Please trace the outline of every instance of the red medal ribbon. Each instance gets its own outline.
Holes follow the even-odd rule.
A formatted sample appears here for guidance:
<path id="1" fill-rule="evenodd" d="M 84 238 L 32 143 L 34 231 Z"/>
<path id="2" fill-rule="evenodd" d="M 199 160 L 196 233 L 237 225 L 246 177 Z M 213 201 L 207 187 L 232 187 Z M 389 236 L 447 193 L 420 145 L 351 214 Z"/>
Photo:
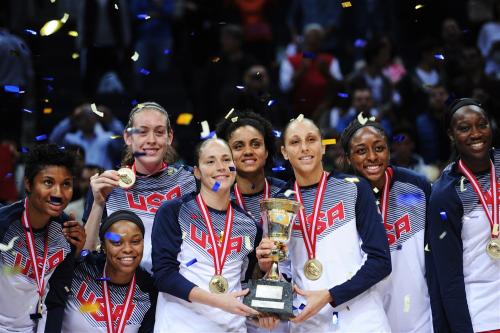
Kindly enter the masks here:
<path id="1" fill-rule="evenodd" d="M 129 313 L 132 309 L 131 305 L 133 297 L 135 292 L 136 284 L 136 278 L 134 274 L 130 283 L 121 315 L 118 319 L 118 325 L 116 328 L 113 323 L 111 304 L 111 298 L 109 294 L 109 289 L 108 284 L 106 278 L 105 268 L 104 267 L 103 278 L 103 293 L 105 309 L 105 314 L 104 312 L 106 323 L 108 333 L 123 333 L 126 325 L 127 318 L 129 317 Z"/>
<path id="2" fill-rule="evenodd" d="M 385 180 L 384 187 L 381 198 L 380 199 L 381 212 L 383 220 L 384 225 L 386 225 L 387 221 L 388 205 L 388 199 L 390 190 L 390 186 L 392 179 L 393 175 L 393 171 L 392 168 L 388 167 L 385 171 Z"/>
<path id="3" fill-rule="evenodd" d="M 233 209 L 230 201 L 226 214 L 226 218 L 224 230 L 224 238 L 222 248 L 223 249 L 219 249 L 218 243 L 215 238 L 215 234 L 212 221 L 206 205 L 200 193 L 196 196 L 196 200 L 200 210 L 206 223 L 208 232 L 210 236 L 210 240 L 214 254 L 213 256 L 214 260 L 215 275 L 222 275 L 222 271 L 227 255 L 228 255 L 227 250 L 232 230 L 233 224 Z"/>
<path id="4" fill-rule="evenodd" d="M 493 163 L 490 159 L 490 188 L 492 192 L 493 205 L 491 215 L 488 208 L 488 204 L 478 181 L 474 175 L 460 159 L 458 165 L 459 170 L 464 174 L 471 184 L 479 199 L 483 207 L 483 209 L 490 223 L 493 238 L 498 238 L 498 226 L 500 217 L 499 215 L 498 188 L 495 168 Z"/>
<path id="5" fill-rule="evenodd" d="M 48 254 L 48 224 L 46 227 L 45 241 L 43 259 L 43 264 L 40 268 L 40 263 L 37 259 L 36 252 L 35 240 L 31 226 L 28 220 L 28 200 L 27 197 L 24 201 L 24 209 L 21 220 L 25 236 L 27 248 L 32 262 L 32 266 L 35 277 L 37 284 L 37 289 L 41 300 L 43 296 L 45 288 L 45 283 L 44 278 L 45 274 Z"/>
<path id="6" fill-rule="evenodd" d="M 307 218 L 304 210 L 303 200 L 301 195 L 300 188 L 297 182 L 295 182 L 294 187 L 295 194 L 296 200 L 303 206 L 299 211 L 299 218 L 301 226 L 301 229 L 309 259 L 314 259 L 316 250 L 316 234 L 317 230 L 316 226 L 324 195 L 326 184 L 327 172 L 323 171 L 316 193 L 313 210 L 313 217 L 310 228 L 307 228 Z"/>
<path id="7" fill-rule="evenodd" d="M 243 198 L 243 197 L 238 187 L 237 183 L 235 183 L 234 188 L 234 193 L 237 203 L 243 210 L 247 211 L 246 208 Z M 264 184 L 263 196 L 263 200 L 269 199 L 271 195 L 270 191 L 270 187 L 268 182 L 266 178 Z M 263 222 L 261 218 L 260 222 L 261 226 Z"/>

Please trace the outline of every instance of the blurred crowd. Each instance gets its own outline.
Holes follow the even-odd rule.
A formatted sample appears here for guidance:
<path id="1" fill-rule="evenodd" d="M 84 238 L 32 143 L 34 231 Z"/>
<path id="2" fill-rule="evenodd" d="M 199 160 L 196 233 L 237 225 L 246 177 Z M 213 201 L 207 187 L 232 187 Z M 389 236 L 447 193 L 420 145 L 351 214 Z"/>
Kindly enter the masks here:
<path id="1" fill-rule="evenodd" d="M 362 111 L 377 118 L 392 139 L 391 158 L 393 164 L 411 168 L 434 181 L 448 161 L 450 153 L 448 136 L 440 119 L 451 100 L 461 97 L 475 97 L 494 117 L 494 127 L 500 120 L 500 0 L 414 1 L 380 0 L 100 0 L 7 0 L 2 3 L 0 18 L 0 202 L 12 202 L 22 195 L 22 157 L 37 141 L 52 141 L 81 153 L 81 176 L 73 199 L 83 201 L 90 177 L 97 171 L 116 167 L 123 149 L 124 122 L 133 106 L 142 101 L 155 100 L 168 110 L 174 126 L 174 143 L 183 162 L 192 164 L 191 148 L 199 141 L 202 120 L 213 126 L 232 109 L 252 109 L 270 120 L 278 132 L 292 118 L 302 114 L 315 120 L 327 139 L 337 139 L 349 122 Z M 324 160 L 329 169 L 335 169 L 341 147 L 330 145 Z M 188 113 L 194 118 L 189 122 L 177 122 L 178 115 Z M 46 35 L 47 21 L 59 29 Z"/>

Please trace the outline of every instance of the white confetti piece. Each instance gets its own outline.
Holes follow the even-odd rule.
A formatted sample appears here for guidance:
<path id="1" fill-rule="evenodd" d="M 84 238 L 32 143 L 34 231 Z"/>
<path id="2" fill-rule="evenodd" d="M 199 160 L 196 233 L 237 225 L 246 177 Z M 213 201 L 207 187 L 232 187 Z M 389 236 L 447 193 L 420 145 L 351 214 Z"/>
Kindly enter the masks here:
<path id="1" fill-rule="evenodd" d="M 186 233 L 185 231 L 182 231 L 182 239 L 185 239 Z"/>
<path id="2" fill-rule="evenodd" d="M 235 117 L 231 118 L 231 121 L 234 123 L 238 121 L 238 117 Z"/>
<path id="3" fill-rule="evenodd" d="M 210 132 L 210 129 L 208 121 L 202 121 L 201 123 L 202 131 L 200 135 L 201 135 L 201 138 L 205 138 L 205 137 L 209 136 Z"/>
<path id="4" fill-rule="evenodd" d="M 251 246 L 251 241 L 249 236 L 245 236 L 245 248 L 250 251 L 253 249 L 252 244 Z"/>
<path id="5" fill-rule="evenodd" d="M 135 63 L 139 58 L 139 53 L 136 51 L 134 51 L 134 53 L 131 57 L 131 58 Z"/>
<path id="6" fill-rule="evenodd" d="M 235 109 L 234 108 L 230 108 L 232 109 L 226 114 L 227 115 L 223 118 L 228 119 L 230 115 L 234 112 Z"/>
<path id="7" fill-rule="evenodd" d="M 91 104 L 91 109 L 94 113 L 100 117 L 104 117 L 104 113 L 98 110 L 96 104 L 94 103 Z"/>
<path id="8" fill-rule="evenodd" d="M 286 190 L 284 194 L 287 198 L 291 196 L 293 194 L 295 194 L 295 191 L 289 189 L 287 190 Z"/>
<path id="9" fill-rule="evenodd" d="M 300 114 L 296 119 L 296 121 L 302 121 L 304 119 L 304 115 L 302 114 Z"/>
<path id="10" fill-rule="evenodd" d="M 439 239 L 442 240 L 446 235 L 447 234 L 445 230 L 441 235 L 440 233 Z"/>
<path id="11" fill-rule="evenodd" d="M 15 236 L 10 240 L 8 244 L 4 244 L 0 243 L 0 251 L 7 251 L 13 248 L 15 242 L 18 238 L 18 236 Z"/>
<path id="12" fill-rule="evenodd" d="M 379 193 L 379 189 L 376 187 L 374 187 L 373 190 L 374 193 Z"/>
<path id="13" fill-rule="evenodd" d="M 359 178 L 355 177 L 346 177 L 345 180 L 352 183 L 356 183 L 360 181 Z"/>
<path id="14" fill-rule="evenodd" d="M 426 244 L 424 248 L 424 251 L 429 252 L 430 252 L 429 245 L 430 244 Z"/>
<path id="15" fill-rule="evenodd" d="M 68 13 L 64 13 L 63 16 L 60 21 L 64 24 L 65 23 L 66 23 L 69 18 L 69 14 Z"/>
<path id="16" fill-rule="evenodd" d="M 460 191 L 463 192 L 467 189 L 465 187 L 464 184 L 465 178 L 466 177 L 462 176 L 460 182 Z"/>
<path id="17" fill-rule="evenodd" d="M 358 122 L 362 125 L 366 124 L 366 123 L 368 120 L 368 118 L 364 117 L 362 113 L 359 113 L 357 117 Z"/>
<path id="18" fill-rule="evenodd" d="M 405 295 L 404 298 L 404 303 L 403 310 L 406 314 L 407 313 L 410 311 L 410 304 L 411 300 L 410 299 L 410 295 Z"/>

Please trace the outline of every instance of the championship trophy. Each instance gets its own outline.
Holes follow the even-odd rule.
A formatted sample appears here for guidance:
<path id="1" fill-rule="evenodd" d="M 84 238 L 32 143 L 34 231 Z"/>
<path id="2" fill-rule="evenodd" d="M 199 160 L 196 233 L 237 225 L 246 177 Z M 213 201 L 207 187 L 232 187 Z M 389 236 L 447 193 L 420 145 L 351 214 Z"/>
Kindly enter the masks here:
<path id="1" fill-rule="evenodd" d="M 285 251 L 284 246 L 289 242 L 294 221 L 301 205 L 295 201 L 285 199 L 272 198 L 262 200 L 260 206 L 264 229 L 264 233 L 270 240 L 274 241 L 275 246 L 269 256 L 272 260 L 272 266 L 262 279 L 256 280 L 249 280 L 248 284 L 249 292 L 244 298 L 243 303 L 260 312 L 274 314 L 278 316 L 283 320 L 287 320 L 293 316 L 292 304 L 293 300 L 293 292 L 291 283 L 284 280 L 280 275 L 278 266 L 280 261 L 287 259 L 288 255 Z"/>

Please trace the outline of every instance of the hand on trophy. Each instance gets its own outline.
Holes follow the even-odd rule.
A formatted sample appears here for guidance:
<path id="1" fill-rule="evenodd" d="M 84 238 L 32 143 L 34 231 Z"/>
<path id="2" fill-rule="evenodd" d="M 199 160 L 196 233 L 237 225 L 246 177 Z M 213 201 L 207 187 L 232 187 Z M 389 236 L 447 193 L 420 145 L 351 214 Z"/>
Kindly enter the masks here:
<path id="1" fill-rule="evenodd" d="M 216 299 L 216 306 L 221 309 L 227 312 L 243 316 L 259 316 L 260 314 L 259 312 L 247 306 L 241 302 L 238 298 L 245 295 L 249 292 L 249 289 L 244 289 L 246 290 L 236 291 L 231 293 L 217 294 L 212 294 Z"/>
<path id="2" fill-rule="evenodd" d="M 272 330 L 277 327 L 280 321 L 278 317 L 268 314 L 262 314 L 264 315 L 258 317 L 258 321 L 257 319 L 252 319 L 253 322 L 260 327 L 265 329 Z"/>
<path id="3" fill-rule="evenodd" d="M 307 304 L 303 311 L 296 317 L 290 320 L 297 324 L 301 323 L 313 316 L 317 313 L 327 304 L 332 302 L 333 300 L 328 290 L 321 290 L 305 291 L 294 285 L 294 291 L 298 294 L 306 298 Z"/>
<path id="4" fill-rule="evenodd" d="M 256 249 L 256 256 L 258 260 L 259 268 L 260 266 L 261 271 L 266 272 L 270 270 L 273 260 L 271 253 L 277 250 L 275 242 L 266 237 L 261 240 L 259 245 Z M 280 250 L 287 254 L 288 249 L 285 243 Z"/>

